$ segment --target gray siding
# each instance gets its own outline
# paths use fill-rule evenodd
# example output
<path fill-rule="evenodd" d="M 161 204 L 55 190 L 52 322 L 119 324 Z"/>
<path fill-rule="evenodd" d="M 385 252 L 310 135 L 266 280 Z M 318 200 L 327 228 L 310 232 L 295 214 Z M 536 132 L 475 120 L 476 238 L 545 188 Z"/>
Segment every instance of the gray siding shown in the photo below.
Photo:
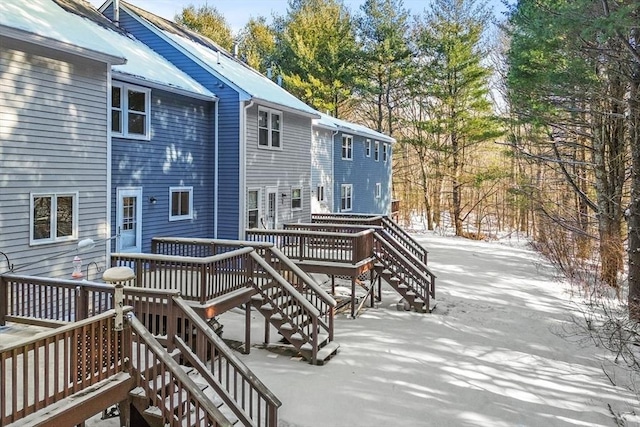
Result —
<path fill-rule="evenodd" d="M 78 192 L 78 239 L 91 238 L 98 240 L 107 237 L 107 65 L 6 38 L 0 37 L 0 152 L 0 249 L 8 255 L 19 273 L 70 278 L 77 241 L 29 246 L 30 221 L 30 192 Z M 79 254 L 86 264 L 94 260 L 104 267 L 106 250 L 103 242 L 91 250 Z M 0 273 L 6 270 L 5 261 L 0 261 Z M 53 260 L 46 261 L 42 259 L 57 255 Z"/>
<path fill-rule="evenodd" d="M 312 197 L 312 213 L 323 213 L 332 212 L 334 203 L 333 190 L 333 176 L 332 178 L 333 170 L 332 162 L 333 150 L 333 132 L 322 128 L 314 127 L 311 153 L 312 159 L 311 189 Z M 320 185 L 324 186 L 324 201 L 319 202 L 317 199 L 317 189 Z"/>
<path fill-rule="evenodd" d="M 261 216 L 266 214 L 266 187 L 277 187 L 278 221 L 280 225 L 290 222 L 310 222 L 311 214 L 311 194 L 310 190 L 311 174 L 311 119 L 287 112 L 282 112 L 282 146 L 281 150 L 258 148 L 258 138 L 257 134 L 258 124 L 258 106 L 254 105 L 247 110 L 246 127 L 246 190 L 250 188 L 261 188 Z M 291 189 L 299 186 L 302 190 L 302 210 L 291 210 Z"/>

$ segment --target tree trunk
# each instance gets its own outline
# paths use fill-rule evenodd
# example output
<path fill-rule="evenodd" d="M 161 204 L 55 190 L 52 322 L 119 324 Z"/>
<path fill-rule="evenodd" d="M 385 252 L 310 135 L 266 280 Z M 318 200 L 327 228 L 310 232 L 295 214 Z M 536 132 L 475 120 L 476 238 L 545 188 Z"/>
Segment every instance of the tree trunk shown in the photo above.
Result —
<path fill-rule="evenodd" d="M 460 182 L 461 156 L 458 145 L 459 142 L 456 134 L 454 132 L 451 136 L 452 158 L 452 164 L 453 168 L 452 175 L 452 209 L 455 232 L 455 236 L 463 236 L 464 234 L 461 213 L 461 195 L 462 185 Z"/>
<path fill-rule="evenodd" d="M 629 139 L 631 146 L 632 165 L 631 178 L 631 198 L 629 207 L 628 224 L 628 282 L 629 288 L 628 299 L 629 317 L 640 322 L 640 64 L 636 63 L 630 86 L 628 106 L 629 106 Z"/>

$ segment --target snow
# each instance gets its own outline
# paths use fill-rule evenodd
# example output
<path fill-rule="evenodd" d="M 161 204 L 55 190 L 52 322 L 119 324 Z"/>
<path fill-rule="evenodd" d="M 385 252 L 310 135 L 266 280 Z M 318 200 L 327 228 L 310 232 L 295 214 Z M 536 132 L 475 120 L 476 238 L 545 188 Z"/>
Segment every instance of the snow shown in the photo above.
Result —
<path fill-rule="evenodd" d="M 321 118 L 315 122 L 326 127 L 334 127 L 348 132 L 352 132 L 364 137 L 375 138 L 387 142 L 395 142 L 395 139 L 384 134 L 373 130 L 365 126 L 358 124 L 335 118 L 321 112 Z"/>
<path fill-rule="evenodd" d="M 336 321 L 335 341 L 341 345 L 339 353 L 324 366 L 316 366 L 259 348 L 264 325 L 260 314 L 254 313 L 251 355 L 240 355 L 245 363 L 275 394 L 283 403 L 279 413 L 282 426 L 297 427 L 390 425 L 395 426 L 613 426 L 615 422 L 608 406 L 630 426 L 640 426 L 638 399 L 624 388 L 611 385 L 601 369 L 602 353 L 584 337 L 575 335 L 574 320 L 580 318 L 577 305 L 570 299 L 567 285 L 555 280 L 556 272 L 525 247 L 423 234 L 415 237 L 429 249 L 429 266 L 438 277 L 436 284 L 437 306 L 431 315 L 396 310 L 399 297 L 391 288 L 383 288 L 383 303 L 376 308 L 368 308 L 355 321 L 340 315 Z M 243 340 L 243 312 L 235 309 L 221 317 L 225 338 Z"/>
<path fill-rule="evenodd" d="M 101 26 L 88 19 L 67 12 L 50 0 L 1 0 L 0 5 L 0 25 L 21 30 L 47 38 L 64 42 L 72 45 L 126 59 L 127 63 L 123 65 L 112 65 L 117 79 L 117 74 L 128 75 L 141 80 L 139 85 L 146 81 L 212 98 L 216 96 L 215 95 L 142 43 L 137 40 Z"/>

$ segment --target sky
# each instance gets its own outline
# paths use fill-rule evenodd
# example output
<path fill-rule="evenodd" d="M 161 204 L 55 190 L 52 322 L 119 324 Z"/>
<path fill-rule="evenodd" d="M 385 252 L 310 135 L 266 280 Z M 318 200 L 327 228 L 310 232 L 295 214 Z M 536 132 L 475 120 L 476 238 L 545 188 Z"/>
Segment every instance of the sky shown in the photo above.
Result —
<path fill-rule="evenodd" d="M 128 2 L 167 19 L 173 20 L 174 16 L 185 7 L 192 4 L 197 7 L 206 4 L 213 6 L 224 16 L 235 33 L 242 28 L 251 17 L 263 16 L 269 18 L 274 14 L 283 16 L 286 12 L 288 1 L 284 0 L 127 0 Z M 422 0 L 403 0 L 404 7 L 414 14 L 421 13 L 427 6 L 430 1 Z M 345 5 L 352 11 L 357 11 L 365 0 L 344 0 Z M 489 0 L 495 11 L 498 15 L 506 9 L 499 0 Z M 93 6 L 100 7 L 105 0 L 88 0 Z"/>

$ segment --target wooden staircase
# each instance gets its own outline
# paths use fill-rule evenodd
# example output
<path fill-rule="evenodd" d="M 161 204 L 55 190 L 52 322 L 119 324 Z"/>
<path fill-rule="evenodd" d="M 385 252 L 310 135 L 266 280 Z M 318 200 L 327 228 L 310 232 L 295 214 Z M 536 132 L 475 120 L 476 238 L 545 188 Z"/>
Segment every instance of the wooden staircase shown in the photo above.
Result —
<path fill-rule="evenodd" d="M 294 264 L 275 247 L 270 247 L 255 256 L 256 266 L 255 285 L 257 292 L 251 299 L 251 304 L 265 317 L 265 321 L 276 329 L 300 354 L 304 358 L 314 364 L 322 365 L 337 353 L 339 345 L 333 341 L 333 320 L 336 301 L 328 294 L 309 276 Z M 265 327 L 265 342 L 269 342 L 269 328 Z"/>

